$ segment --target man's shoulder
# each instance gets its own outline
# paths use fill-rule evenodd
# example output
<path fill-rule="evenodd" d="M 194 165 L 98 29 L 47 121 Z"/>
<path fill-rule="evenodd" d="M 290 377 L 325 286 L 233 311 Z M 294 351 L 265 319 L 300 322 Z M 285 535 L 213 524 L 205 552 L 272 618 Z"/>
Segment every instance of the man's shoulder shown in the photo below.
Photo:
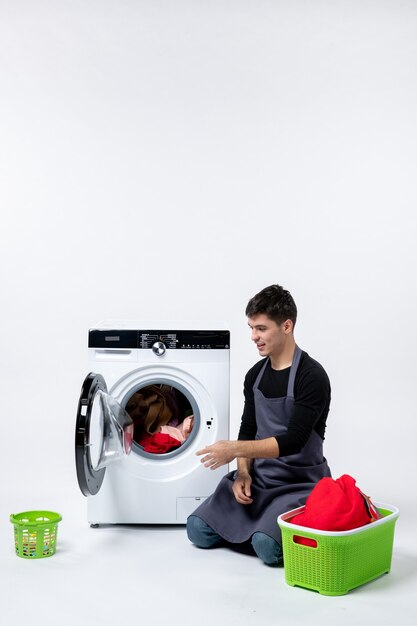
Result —
<path fill-rule="evenodd" d="M 330 384 L 329 378 L 326 371 L 322 365 L 318 361 L 314 359 L 306 352 L 302 350 L 302 355 L 300 361 L 300 365 L 297 374 L 299 374 L 299 378 L 306 379 L 313 379 L 319 382 L 319 381 L 326 384 Z"/>
<path fill-rule="evenodd" d="M 249 382 L 252 381 L 254 382 L 256 378 L 266 361 L 268 357 L 264 357 L 259 361 L 254 364 L 247 372 L 245 379 L 245 380 Z"/>

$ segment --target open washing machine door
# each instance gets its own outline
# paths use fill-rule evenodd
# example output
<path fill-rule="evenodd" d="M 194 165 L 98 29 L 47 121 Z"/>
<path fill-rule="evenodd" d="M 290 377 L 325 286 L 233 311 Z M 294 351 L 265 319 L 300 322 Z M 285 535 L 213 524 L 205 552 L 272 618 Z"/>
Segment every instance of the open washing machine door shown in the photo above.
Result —
<path fill-rule="evenodd" d="M 104 378 L 99 374 L 89 373 L 82 386 L 77 412 L 75 440 L 75 451 L 77 478 L 82 493 L 86 496 L 97 494 L 103 482 L 107 466 L 119 460 L 130 453 L 132 447 L 134 426 L 131 418 L 117 401 L 108 392 Z"/>

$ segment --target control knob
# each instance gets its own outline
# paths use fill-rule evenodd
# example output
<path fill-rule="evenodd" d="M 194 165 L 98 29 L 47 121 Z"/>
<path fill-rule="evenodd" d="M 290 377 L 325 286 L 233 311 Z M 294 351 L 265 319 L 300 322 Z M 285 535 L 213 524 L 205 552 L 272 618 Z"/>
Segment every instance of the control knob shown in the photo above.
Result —
<path fill-rule="evenodd" d="M 154 343 L 152 347 L 152 350 L 156 355 L 161 356 L 165 353 L 166 349 L 166 347 L 164 343 L 160 341 L 158 341 Z"/>

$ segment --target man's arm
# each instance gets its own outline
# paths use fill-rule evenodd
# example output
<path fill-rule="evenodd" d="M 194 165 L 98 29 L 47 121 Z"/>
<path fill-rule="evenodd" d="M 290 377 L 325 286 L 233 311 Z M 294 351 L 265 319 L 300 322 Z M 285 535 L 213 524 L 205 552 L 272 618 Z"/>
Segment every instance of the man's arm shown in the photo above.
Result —
<path fill-rule="evenodd" d="M 277 458 L 279 455 L 279 448 L 277 440 L 274 436 L 269 438 L 256 440 L 229 440 L 219 441 L 197 452 L 197 456 L 202 456 L 201 462 L 206 468 L 215 469 L 232 461 L 239 457 L 241 469 L 237 472 L 244 471 L 246 463 L 246 471 L 249 471 L 249 460 L 257 458 Z"/>
<path fill-rule="evenodd" d="M 250 473 L 252 462 L 252 460 L 244 457 L 237 457 L 237 471 L 235 479 L 232 485 L 232 491 L 238 503 L 245 505 L 251 504 L 253 500 L 251 496 L 251 490 L 252 478 Z"/>

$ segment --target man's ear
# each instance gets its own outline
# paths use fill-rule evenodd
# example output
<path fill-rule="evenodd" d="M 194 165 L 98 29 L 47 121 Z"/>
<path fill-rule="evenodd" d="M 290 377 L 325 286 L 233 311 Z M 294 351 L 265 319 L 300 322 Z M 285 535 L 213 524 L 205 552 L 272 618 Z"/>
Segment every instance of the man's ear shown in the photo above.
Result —
<path fill-rule="evenodd" d="M 287 319 L 283 324 L 282 326 L 285 334 L 290 334 L 293 330 L 294 326 L 293 322 L 289 319 Z"/>

